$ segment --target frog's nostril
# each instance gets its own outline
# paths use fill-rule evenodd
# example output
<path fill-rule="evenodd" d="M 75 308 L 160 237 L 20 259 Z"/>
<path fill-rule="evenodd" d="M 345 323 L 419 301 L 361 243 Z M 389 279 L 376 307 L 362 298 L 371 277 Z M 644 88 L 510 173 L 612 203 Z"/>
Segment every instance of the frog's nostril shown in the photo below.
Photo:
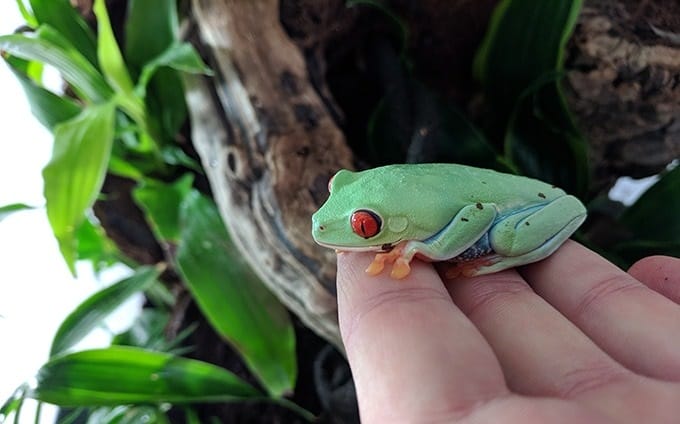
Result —
<path fill-rule="evenodd" d="M 325 226 L 321 225 L 320 224 L 318 228 L 320 231 L 324 231 L 325 230 Z"/>

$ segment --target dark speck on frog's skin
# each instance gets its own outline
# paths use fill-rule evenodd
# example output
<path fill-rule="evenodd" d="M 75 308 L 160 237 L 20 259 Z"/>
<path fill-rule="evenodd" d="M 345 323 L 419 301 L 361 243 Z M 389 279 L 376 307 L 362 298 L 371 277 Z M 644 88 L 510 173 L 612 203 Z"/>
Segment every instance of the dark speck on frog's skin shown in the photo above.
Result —
<path fill-rule="evenodd" d="M 483 205 L 480 203 L 476 203 L 476 208 L 481 210 L 483 209 Z"/>
<path fill-rule="evenodd" d="M 466 222 L 470 221 L 468 219 L 463 217 L 462 219 L 461 217 L 461 221 Z"/>
<path fill-rule="evenodd" d="M 539 197 L 545 199 L 546 197 L 544 194 L 539 192 L 538 195 Z"/>

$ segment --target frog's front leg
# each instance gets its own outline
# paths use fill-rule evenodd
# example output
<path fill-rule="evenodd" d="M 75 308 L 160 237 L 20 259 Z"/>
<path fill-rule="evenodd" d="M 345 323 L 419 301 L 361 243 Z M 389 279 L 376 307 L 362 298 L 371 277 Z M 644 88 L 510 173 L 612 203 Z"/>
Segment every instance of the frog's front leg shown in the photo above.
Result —
<path fill-rule="evenodd" d="M 391 273 L 392 278 L 401 279 L 410 274 L 410 263 L 415 255 L 420 255 L 432 261 L 440 261 L 449 259 L 458 255 L 475 243 L 491 226 L 497 214 L 496 205 L 489 203 L 478 203 L 462 208 L 442 230 L 428 239 L 420 241 L 413 240 L 406 242 L 403 246 L 399 246 L 392 251 L 384 254 L 379 254 L 366 271 L 371 274 L 376 274 L 380 272 L 385 262 L 394 262 Z"/>

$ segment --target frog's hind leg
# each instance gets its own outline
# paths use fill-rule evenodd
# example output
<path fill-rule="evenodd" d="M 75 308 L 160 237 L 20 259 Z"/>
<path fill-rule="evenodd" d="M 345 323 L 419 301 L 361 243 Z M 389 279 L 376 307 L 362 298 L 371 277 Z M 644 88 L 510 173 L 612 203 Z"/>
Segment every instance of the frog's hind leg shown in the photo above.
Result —
<path fill-rule="evenodd" d="M 489 234 L 491 246 L 496 254 L 500 255 L 501 259 L 487 266 L 483 265 L 468 275 L 482 275 L 521 265 L 538 261 L 552 254 L 582 223 L 586 217 L 586 211 L 582 204 L 574 196 L 563 196 L 547 204 L 525 210 L 512 215 L 501 220 L 492 227 Z"/>

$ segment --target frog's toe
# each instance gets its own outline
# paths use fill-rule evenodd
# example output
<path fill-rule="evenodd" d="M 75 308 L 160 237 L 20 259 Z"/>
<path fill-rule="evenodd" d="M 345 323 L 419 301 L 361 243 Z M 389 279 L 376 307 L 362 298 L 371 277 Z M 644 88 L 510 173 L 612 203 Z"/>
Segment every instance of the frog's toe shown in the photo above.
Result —
<path fill-rule="evenodd" d="M 380 274 L 384 268 L 384 260 L 380 260 L 377 256 L 366 269 L 365 272 L 370 275 L 373 276 Z"/>
<path fill-rule="evenodd" d="M 465 262 L 461 262 L 455 263 L 445 271 L 444 275 L 446 279 L 453 279 L 461 276 L 466 277 L 471 277 L 488 273 L 486 270 L 490 269 L 500 262 L 500 257 L 496 255 L 492 255 Z"/>
<path fill-rule="evenodd" d="M 395 262 L 392 269 L 390 276 L 395 279 L 402 279 L 406 277 L 410 272 L 410 268 L 409 261 L 404 258 L 398 258 Z"/>

